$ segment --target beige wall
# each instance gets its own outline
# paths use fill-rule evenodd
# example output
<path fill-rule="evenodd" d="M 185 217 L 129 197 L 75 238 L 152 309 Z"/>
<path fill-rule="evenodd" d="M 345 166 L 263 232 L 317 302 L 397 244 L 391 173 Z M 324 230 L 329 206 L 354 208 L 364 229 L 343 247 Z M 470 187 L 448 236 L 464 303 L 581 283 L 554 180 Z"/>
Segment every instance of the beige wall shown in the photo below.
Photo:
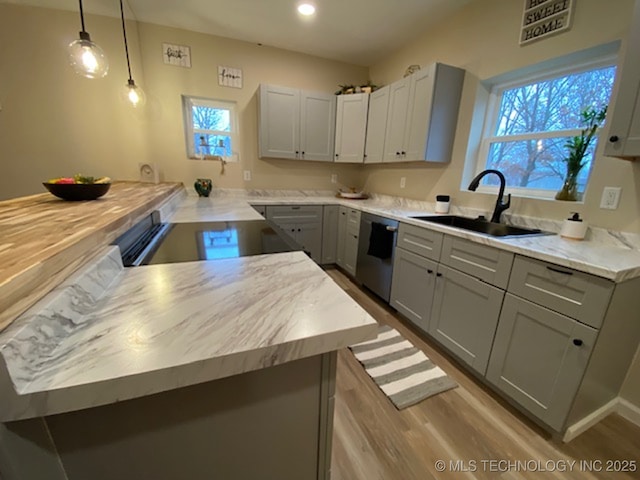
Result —
<path fill-rule="evenodd" d="M 573 25 L 570 31 L 522 47 L 518 45 L 519 24 L 522 14 L 523 2 L 509 0 L 484 0 L 473 2 L 449 19 L 440 23 L 438 28 L 425 34 L 370 70 L 372 81 L 377 84 L 387 84 L 401 78 L 407 66 L 411 64 L 427 65 L 436 61 L 464 68 L 467 72 L 455 141 L 452 163 L 443 166 L 415 165 L 410 164 L 367 168 L 366 190 L 416 198 L 433 200 L 436 194 L 450 194 L 456 204 L 492 209 L 495 202 L 495 195 L 466 192 L 460 189 L 465 158 L 469 142 L 469 131 L 477 97 L 478 82 L 512 70 L 590 47 L 625 38 L 628 30 L 633 0 L 618 0 L 614 9 L 610 3 L 597 0 L 583 0 L 576 2 Z M 510 211 L 526 215 L 561 219 L 571 211 L 579 210 L 594 225 L 628 231 L 640 232 L 640 162 L 633 163 L 598 155 L 584 204 L 514 198 Z M 614 211 L 602 210 L 598 207 L 603 186 L 621 186 L 623 191 L 619 210 Z M 401 177 L 406 177 L 406 189 L 399 188 Z"/>
<path fill-rule="evenodd" d="M 100 16 L 87 16 L 86 26 L 93 39 L 103 48 L 110 61 L 110 72 L 103 80 L 89 80 L 75 74 L 66 60 L 66 45 L 76 38 L 79 28 L 78 13 L 1 4 L 0 9 L 0 155 L 3 169 L 0 178 L 0 199 L 43 192 L 40 182 L 48 178 L 79 173 L 123 179 L 137 179 L 139 162 L 158 162 L 163 180 L 184 182 L 189 188 L 197 177 L 212 178 L 215 186 L 234 188 L 283 188 L 331 189 L 330 175 L 337 172 L 340 184 L 357 185 L 362 167 L 257 158 L 257 107 L 255 93 L 260 82 L 333 93 L 339 84 L 366 82 L 368 69 L 253 44 L 147 24 L 127 23 L 134 80 L 143 86 L 148 97 L 147 107 L 142 112 L 134 111 L 120 99 L 119 92 L 128 79 L 119 19 Z M 181 93 L 237 101 L 240 129 L 239 163 L 227 165 L 225 176 L 221 175 L 219 162 L 191 160 L 186 157 L 180 98 Z M 190 45 L 194 67 L 187 69 L 163 64 L 161 51 L 163 42 Z M 243 68 L 244 84 L 242 90 L 217 86 L 218 64 Z M 252 170 L 252 182 L 243 182 L 242 170 Z"/>

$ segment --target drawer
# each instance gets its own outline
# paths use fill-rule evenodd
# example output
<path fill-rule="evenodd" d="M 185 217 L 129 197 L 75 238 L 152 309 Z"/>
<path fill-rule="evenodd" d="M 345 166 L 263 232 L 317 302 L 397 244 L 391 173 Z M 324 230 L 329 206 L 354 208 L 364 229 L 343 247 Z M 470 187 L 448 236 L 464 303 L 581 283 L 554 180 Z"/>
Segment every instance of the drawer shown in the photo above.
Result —
<path fill-rule="evenodd" d="M 309 222 L 321 222 L 323 217 L 323 205 L 279 205 L 277 206 L 267 206 L 266 209 L 267 219 L 272 220 L 276 223 L 283 222 L 289 223 L 290 222 L 302 223 Z"/>
<path fill-rule="evenodd" d="M 347 232 L 357 236 L 359 234 L 361 215 L 361 211 L 354 209 L 348 209 L 347 214 Z"/>
<path fill-rule="evenodd" d="M 491 247 L 455 237 L 445 235 L 444 238 L 440 262 L 446 265 L 468 274 L 502 289 L 506 289 L 514 258 L 514 254 Z"/>
<path fill-rule="evenodd" d="M 396 245 L 409 251 L 427 258 L 438 261 L 440 258 L 444 234 L 405 223 L 400 223 Z"/>
<path fill-rule="evenodd" d="M 508 289 L 511 293 L 568 316 L 595 328 L 600 328 L 614 288 L 613 282 L 591 275 L 549 263 L 520 256 L 516 256 Z"/>

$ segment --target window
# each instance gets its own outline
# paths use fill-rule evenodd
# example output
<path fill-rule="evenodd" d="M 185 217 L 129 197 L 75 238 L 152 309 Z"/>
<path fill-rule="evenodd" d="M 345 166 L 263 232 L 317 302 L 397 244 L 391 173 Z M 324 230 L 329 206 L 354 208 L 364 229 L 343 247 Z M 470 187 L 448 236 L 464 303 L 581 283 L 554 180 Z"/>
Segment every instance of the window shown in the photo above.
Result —
<path fill-rule="evenodd" d="M 476 173 L 486 169 L 498 169 L 504 174 L 510 191 L 516 194 L 551 198 L 562 186 L 566 171 L 566 165 L 563 160 L 567 154 L 565 145 L 571 136 L 579 135 L 582 127 L 580 114 L 587 107 L 600 109 L 608 104 L 615 77 L 615 58 L 610 56 L 594 62 L 585 63 L 505 83 L 496 84 L 491 88 L 484 133 L 480 147 Z M 595 146 L 595 141 L 588 150 L 587 164 L 582 170 L 578 179 L 579 192 L 584 192 L 590 174 Z M 492 191 L 498 183 L 497 177 L 490 175 L 484 178 L 480 190 Z"/>
<path fill-rule="evenodd" d="M 237 125 L 235 107 L 235 102 L 193 97 L 182 95 L 185 133 L 188 157 L 196 159 L 214 159 L 220 157 L 226 161 L 237 161 Z"/>

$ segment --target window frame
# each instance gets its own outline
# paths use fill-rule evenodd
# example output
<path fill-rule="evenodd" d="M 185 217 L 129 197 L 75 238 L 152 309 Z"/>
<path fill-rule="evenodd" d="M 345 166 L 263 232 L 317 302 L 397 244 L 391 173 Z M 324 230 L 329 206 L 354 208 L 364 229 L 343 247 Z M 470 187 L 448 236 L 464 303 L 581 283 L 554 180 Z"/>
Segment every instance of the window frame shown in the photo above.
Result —
<path fill-rule="evenodd" d="M 616 67 L 616 76 L 618 72 L 618 53 L 607 53 L 571 64 L 563 67 L 551 67 L 539 69 L 534 72 L 529 71 L 524 75 L 510 74 L 508 80 L 492 82 L 488 84 L 489 94 L 484 117 L 482 131 L 475 162 L 474 176 L 485 170 L 490 148 L 492 143 L 525 140 L 576 136 L 580 134 L 581 128 L 559 130 L 500 136 L 494 135 L 502 101 L 502 93 L 507 90 L 572 74 L 577 74 L 592 70 L 610 67 Z M 557 191 L 551 190 L 512 186 L 507 186 L 506 191 L 514 196 L 544 199 L 553 199 Z M 476 191 L 483 193 L 498 193 L 498 187 L 494 185 L 485 185 L 481 184 Z M 596 143 L 592 162 L 596 161 L 596 154 L 599 148 L 599 137 L 601 130 L 595 138 Z M 585 186 L 585 194 L 591 178 L 592 164 Z"/>
<path fill-rule="evenodd" d="M 237 147 L 238 143 L 238 125 L 236 108 L 237 103 L 234 101 L 187 95 L 181 95 L 186 148 L 187 158 L 197 160 L 222 160 L 225 162 L 237 162 L 238 158 Z M 225 131 L 202 129 L 198 129 L 194 128 L 192 111 L 193 106 L 199 106 L 212 108 L 229 111 L 230 123 L 230 131 Z M 193 137 L 199 133 L 206 135 L 222 135 L 230 137 L 232 152 L 231 156 L 207 154 L 203 155 L 197 152 Z"/>

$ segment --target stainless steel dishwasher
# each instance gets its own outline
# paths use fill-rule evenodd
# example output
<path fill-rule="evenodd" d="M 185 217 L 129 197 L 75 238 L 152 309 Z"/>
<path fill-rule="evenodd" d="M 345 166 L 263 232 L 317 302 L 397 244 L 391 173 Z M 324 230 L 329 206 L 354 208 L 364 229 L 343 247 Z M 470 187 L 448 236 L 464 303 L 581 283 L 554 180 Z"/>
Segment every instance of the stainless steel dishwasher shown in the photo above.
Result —
<path fill-rule="evenodd" d="M 356 279 L 388 303 L 389 302 L 393 268 L 394 249 L 397 235 L 398 221 L 366 213 L 362 213 L 359 235 L 358 253 L 356 271 Z"/>

